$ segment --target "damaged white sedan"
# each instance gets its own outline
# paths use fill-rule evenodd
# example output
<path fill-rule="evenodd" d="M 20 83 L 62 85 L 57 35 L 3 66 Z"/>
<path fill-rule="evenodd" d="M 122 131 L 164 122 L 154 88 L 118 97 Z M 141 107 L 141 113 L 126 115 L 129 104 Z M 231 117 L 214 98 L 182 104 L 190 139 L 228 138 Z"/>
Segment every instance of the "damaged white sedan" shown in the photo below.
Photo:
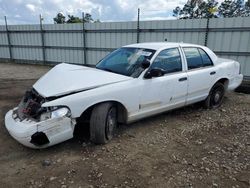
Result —
<path fill-rule="evenodd" d="M 213 52 L 206 47 L 197 45 L 180 43 L 142 43 L 125 46 L 118 49 L 108 55 L 97 64 L 96 68 L 85 67 L 79 65 L 61 64 L 57 65 L 35 83 L 32 88 L 27 92 L 18 106 L 7 113 L 5 117 L 5 125 L 11 136 L 24 145 L 33 148 L 43 148 L 48 147 L 72 138 L 75 130 L 76 124 L 81 124 L 82 121 L 88 122 L 90 139 L 94 143 L 99 144 L 103 144 L 111 140 L 118 123 L 128 123 L 169 110 L 177 108 L 197 102 L 204 101 L 206 108 L 215 108 L 221 105 L 225 91 L 229 90 L 233 90 L 241 84 L 243 77 L 240 73 L 240 65 L 237 61 L 218 58 Z"/>

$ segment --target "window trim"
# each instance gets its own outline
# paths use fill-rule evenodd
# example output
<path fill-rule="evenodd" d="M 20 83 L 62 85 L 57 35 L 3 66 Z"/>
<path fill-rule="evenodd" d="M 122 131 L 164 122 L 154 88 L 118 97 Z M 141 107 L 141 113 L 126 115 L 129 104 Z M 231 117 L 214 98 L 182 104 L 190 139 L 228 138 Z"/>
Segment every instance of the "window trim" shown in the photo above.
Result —
<path fill-rule="evenodd" d="M 145 71 L 144 77 L 146 73 L 151 70 L 152 65 L 153 65 L 155 60 L 161 52 L 167 50 L 176 49 L 178 50 L 181 62 L 181 70 L 179 71 L 174 72 L 166 73 L 162 76 L 161 77 L 168 75 L 170 75 L 178 73 L 184 72 L 184 67 L 182 54 L 180 48 L 181 47 L 170 47 L 172 48 L 167 48 L 163 49 L 158 53 L 157 53 L 155 58 L 153 59 L 151 60 L 153 60 L 150 66 L 146 72 Z"/>
<path fill-rule="evenodd" d="M 208 56 L 208 57 L 212 63 L 212 65 L 206 66 L 202 66 L 205 67 L 209 67 L 214 66 L 214 64 L 211 58 L 204 49 L 203 49 L 199 47 L 197 48 L 201 50 Z M 199 50 L 198 51 L 202 59 L 202 56 Z M 203 65 L 204 63 L 203 58 L 202 60 Z"/>
<path fill-rule="evenodd" d="M 194 71 L 192 70 L 202 69 L 214 67 L 214 63 L 211 58 L 208 54 L 202 47 L 190 46 L 184 46 L 186 47 L 182 47 L 183 54 L 185 58 L 186 66 L 187 71 Z M 212 63 L 212 65 L 207 66 L 203 66 L 191 69 L 188 68 L 188 64 L 186 55 L 184 49 L 186 48 L 196 48 L 198 52 L 199 53 L 202 60 L 202 66 L 203 64 L 203 60 L 201 55 L 199 51 L 199 49 L 203 50 L 209 58 Z"/>

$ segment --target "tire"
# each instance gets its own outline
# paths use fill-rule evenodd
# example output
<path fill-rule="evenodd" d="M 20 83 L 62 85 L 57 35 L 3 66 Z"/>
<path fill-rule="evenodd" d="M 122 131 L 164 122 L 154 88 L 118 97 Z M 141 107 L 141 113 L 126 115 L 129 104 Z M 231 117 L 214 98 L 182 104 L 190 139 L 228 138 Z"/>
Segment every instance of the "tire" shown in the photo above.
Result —
<path fill-rule="evenodd" d="M 225 88 L 223 84 L 219 82 L 217 82 L 212 88 L 210 91 L 208 96 L 204 102 L 204 107 L 208 109 L 214 109 L 220 107 L 222 103 L 224 96 L 225 92 Z"/>
<path fill-rule="evenodd" d="M 115 105 L 111 103 L 103 103 L 94 107 L 94 108 L 91 114 L 90 121 L 90 141 L 96 144 L 105 144 L 110 141 L 113 137 L 117 126 L 117 109 Z"/>

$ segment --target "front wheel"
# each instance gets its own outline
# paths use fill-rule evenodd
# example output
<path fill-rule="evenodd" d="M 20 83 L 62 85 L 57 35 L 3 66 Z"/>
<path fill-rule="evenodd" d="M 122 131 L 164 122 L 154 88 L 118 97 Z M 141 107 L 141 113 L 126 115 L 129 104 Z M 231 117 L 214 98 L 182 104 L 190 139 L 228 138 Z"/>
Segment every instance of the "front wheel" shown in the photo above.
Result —
<path fill-rule="evenodd" d="M 224 96 L 225 92 L 225 88 L 223 84 L 219 82 L 215 84 L 210 91 L 208 96 L 206 100 L 205 99 L 204 104 L 205 108 L 209 108 L 211 109 L 218 108 L 222 103 Z"/>
<path fill-rule="evenodd" d="M 117 110 L 116 106 L 112 103 L 103 103 L 94 107 L 94 108 L 91 114 L 90 123 L 90 139 L 93 143 L 98 144 L 104 144 L 111 140 L 113 137 L 115 130 L 117 126 Z"/>

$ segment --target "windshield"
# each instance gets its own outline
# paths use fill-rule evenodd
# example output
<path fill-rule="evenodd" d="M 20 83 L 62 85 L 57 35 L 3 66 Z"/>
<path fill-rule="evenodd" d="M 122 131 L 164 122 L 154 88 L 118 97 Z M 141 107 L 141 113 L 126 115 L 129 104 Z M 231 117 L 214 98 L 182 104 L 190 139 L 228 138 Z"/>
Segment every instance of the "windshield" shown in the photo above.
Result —
<path fill-rule="evenodd" d="M 119 48 L 113 52 L 108 55 L 96 65 L 96 68 L 127 76 L 136 77 L 138 77 L 144 70 L 141 65 L 143 61 L 147 60 L 146 59 L 150 60 L 154 54 L 156 50 L 137 48 Z"/>

